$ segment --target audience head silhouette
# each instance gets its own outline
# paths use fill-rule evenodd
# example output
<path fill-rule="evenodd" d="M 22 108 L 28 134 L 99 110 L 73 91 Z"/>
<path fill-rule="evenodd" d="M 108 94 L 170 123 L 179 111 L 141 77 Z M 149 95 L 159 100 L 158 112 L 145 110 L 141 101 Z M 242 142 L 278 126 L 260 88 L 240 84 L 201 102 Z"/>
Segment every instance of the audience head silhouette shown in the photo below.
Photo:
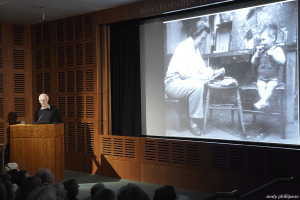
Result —
<path fill-rule="evenodd" d="M 26 200 L 57 200 L 56 192 L 54 188 L 52 186 L 48 185 L 48 186 L 39 187 L 35 189 L 27 196 Z"/>
<path fill-rule="evenodd" d="M 169 185 L 164 185 L 166 186 L 163 186 L 155 190 L 155 192 L 153 200 L 176 200 L 176 196 L 175 189 L 174 187 Z"/>
<path fill-rule="evenodd" d="M 56 190 L 57 200 L 65 200 L 66 198 L 66 191 L 64 186 L 63 183 L 61 183 L 57 182 L 59 183 L 55 183 L 51 186 Z"/>
<path fill-rule="evenodd" d="M 114 191 L 110 189 L 106 188 L 105 188 L 103 189 L 102 189 L 96 193 L 92 199 L 93 200 L 115 200 L 115 198 L 116 196 Z"/>
<path fill-rule="evenodd" d="M 18 172 L 18 170 L 17 169 L 13 169 L 6 172 L 8 174 L 12 177 L 14 177 L 12 176 Z"/>
<path fill-rule="evenodd" d="M 71 200 L 78 200 L 77 197 L 79 193 L 79 186 L 76 179 L 68 179 L 62 183 L 60 182 L 54 183 L 54 177 L 52 172 L 47 168 L 41 168 L 36 172 L 35 176 L 22 177 L 27 174 L 25 170 L 17 171 L 15 179 L 19 181 L 19 187 L 11 182 L 13 180 L 9 174 L 10 173 L 0 174 L 0 200 Z M 111 189 L 106 187 L 102 182 L 100 182 L 93 185 L 90 189 L 90 196 L 89 196 L 83 200 L 150 200 L 150 199 L 146 192 L 136 183 L 129 183 L 119 188 L 117 193 Z M 189 198 L 181 195 L 177 197 L 174 186 L 166 185 L 156 189 L 153 200 L 176 200 L 180 199 L 185 200 L 189 200 Z M 21 176 L 20 181 L 17 177 Z M 16 186 L 16 189 L 13 187 Z"/>
<path fill-rule="evenodd" d="M 1 183 L 5 186 L 6 193 L 5 191 L 6 195 L 6 199 L 8 200 L 12 200 L 15 199 L 15 192 L 13 188 L 13 185 L 9 182 L 6 181 Z"/>
<path fill-rule="evenodd" d="M 42 186 L 42 182 L 40 178 L 36 176 L 32 176 L 25 178 L 21 183 L 19 189 L 18 187 L 18 191 L 17 195 L 19 200 L 25 200 L 26 198 L 30 193 L 31 192 L 37 188 L 41 187 Z"/>
<path fill-rule="evenodd" d="M 36 176 L 40 178 L 42 182 L 42 185 L 52 185 L 54 182 L 54 176 L 52 172 L 47 168 L 42 168 L 38 170 L 35 175 Z"/>
<path fill-rule="evenodd" d="M 97 183 L 91 188 L 90 193 L 91 197 L 94 197 L 97 192 L 105 188 L 106 188 L 104 184 L 100 182 L 98 183 Z"/>
<path fill-rule="evenodd" d="M 0 182 L 11 182 L 11 176 L 7 173 L 2 173 L 4 174 L 0 174 Z"/>
<path fill-rule="evenodd" d="M 148 196 L 142 188 L 141 188 L 136 184 L 132 183 L 128 183 L 126 186 L 122 186 L 118 191 L 117 196 L 117 200 L 150 200 Z"/>
<path fill-rule="evenodd" d="M 20 186 L 20 185 L 22 181 L 23 180 L 27 177 L 29 176 L 29 175 L 26 170 L 21 170 L 17 172 L 12 176 L 11 181 L 11 182 L 16 184 L 16 185 Z"/>
<path fill-rule="evenodd" d="M 0 199 L 7 199 L 6 194 L 6 187 L 0 180 Z"/>
<path fill-rule="evenodd" d="M 76 197 L 79 193 L 79 187 L 78 183 L 76 179 L 70 179 L 68 180 L 63 182 L 64 187 L 67 192 L 67 196 L 68 200 L 74 200 L 78 199 Z"/>

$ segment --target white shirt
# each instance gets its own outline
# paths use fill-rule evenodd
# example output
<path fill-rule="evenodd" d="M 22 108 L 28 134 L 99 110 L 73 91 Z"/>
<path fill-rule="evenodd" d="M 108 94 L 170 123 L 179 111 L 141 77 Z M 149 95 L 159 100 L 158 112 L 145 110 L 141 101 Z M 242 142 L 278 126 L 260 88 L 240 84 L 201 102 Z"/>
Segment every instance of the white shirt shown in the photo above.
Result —
<path fill-rule="evenodd" d="M 193 39 L 190 37 L 184 41 L 179 44 L 176 49 L 169 64 L 167 74 L 165 78 L 165 84 L 169 79 L 173 78 L 178 77 L 182 79 L 192 78 L 207 79 L 211 76 L 213 72 L 211 68 L 207 68 L 200 54 L 199 48 L 195 48 Z"/>

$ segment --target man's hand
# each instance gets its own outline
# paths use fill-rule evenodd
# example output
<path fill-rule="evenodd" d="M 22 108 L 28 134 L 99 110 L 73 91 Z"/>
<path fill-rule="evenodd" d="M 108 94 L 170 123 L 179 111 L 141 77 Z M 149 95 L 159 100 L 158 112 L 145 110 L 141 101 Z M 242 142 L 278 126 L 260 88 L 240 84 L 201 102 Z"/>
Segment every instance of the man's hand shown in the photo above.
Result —
<path fill-rule="evenodd" d="M 214 71 L 214 76 L 217 75 L 224 75 L 225 73 L 225 69 L 224 68 L 220 68 L 220 69 Z"/>

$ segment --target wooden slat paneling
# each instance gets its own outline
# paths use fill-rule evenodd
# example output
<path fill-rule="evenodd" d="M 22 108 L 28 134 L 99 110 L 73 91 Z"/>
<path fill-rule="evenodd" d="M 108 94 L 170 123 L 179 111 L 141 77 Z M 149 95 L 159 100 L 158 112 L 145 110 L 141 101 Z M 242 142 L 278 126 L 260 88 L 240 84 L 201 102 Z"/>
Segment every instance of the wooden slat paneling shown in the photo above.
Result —
<path fill-rule="evenodd" d="M 34 62 L 34 70 L 51 69 L 51 51 L 50 47 L 46 48 L 36 49 L 32 52 L 34 52 L 34 58 L 33 56 Z"/>
<path fill-rule="evenodd" d="M 0 44 L 2 44 L 2 23 L 0 23 Z"/>
<path fill-rule="evenodd" d="M 33 31 L 34 37 L 33 35 L 34 44 L 35 46 L 46 45 L 50 44 L 51 40 L 51 34 L 50 32 L 51 28 L 51 24 L 49 23 L 42 23 L 33 26 Z"/>
<path fill-rule="evenodd" d="M 86 96 L 61 96 L 57 97 L 57 106 L 60 112 L 61 117 L 63 118 L 76 119 L 80 118 L 86 120 L 95 120 L 94 118 L 96 117 L 95 112 L 97 107 L 94 95 L 90 95 Z"/>
<path fill-rule="evenodd" d="M 166 166 L 175 167 L 187 168 L 192 169 L 204 170 L 205 167 L 204 162 L 204 156 L 202 153 L 204 150 L 204 146 L 197 142 L 180 141 L 172 140 L 155 139 L 145 138 L 141 138 L 140 142 L 141 150 L 142 148 L 141 155 L 141 163 Z"/>
<path fill-rule="evenodd" d="M 9 112 L 13 112 L 16 114 L 18 122 L 27 120 L 27 123 L 31 123 L 31 119 L 32 113 L 31 114 L 32 107 L 31 100 L 31 96 L 25 95 L 13 95 L 8 97 L 8 101 L 10 102 L 8 107 L 3 109 L 5 109 Z"/>
<path fill-rule="evenodd" d="M 14 49 L 13 52 L 13 69 L 16 70 L 24 70 L 25 68 L 25 54 L 24 49 Z"/>
<path fill-rule="evenodd" d="M 16 94 L 21 93 L 25 93 L 25 85 L 26 87 L 25 80 L 25 74 L 19 73 L 18 74 L 14 74 L 13 80 L 14 86 L 13 92 Z"/>
<path fill-rule="evenodd" d="M 136 137 L 128 137 L 140 143 L 139 148 L 133 151 L 141 152 L 139 160 L 133 159 L 124 159 L 124 152 L 127 148 L 124 144 L 125 136 L 100 136 L 102 145 L 100 161 L 96 173 L 123 178 L 124 173 L 120 173 L 119 162 L 126 166 L 138 161 L 139 165 L 140 181 L 160 185 L 172 185 L 175 187 L 212 193 L 220 191 L 227 191 L 238 190 L 245 193 L 250 191 L 249 187 L 254 189 L 263 185 L 280 177 L 294 177 L 300 174 L 299 163 L 294 164 L 299 154 L 299 150 L 276 148 L 237 145 L 230 144 L 210 143 L 199 141 L 184 141 L 173 139 L 161 139 Z M 292 185 L 287 185 L 293 192 L 296 187 L 289 187 Z M 190 167 L 188 163 L 192 163 L 193 167 Z M 128 173 L 134 173 L 130 169 Z M 192 154 L 192 159 L 189 154 Z"/>
<path fill-rule="evenodd" d="M 70 18 L 59 20 L 56 21 L 56 41 L 57 43 L 61 43 L 70 41 L 74 41 L 88 39 L 95 38 L 95 31 L 93 18 L 94 20 L 94 18 L 92 14 L 86 14 L 88 15 L 83 15 Z"/>
<path fill-rule="evenodd" d="M 275 178 L 278 177 L 286 177 L 293 176 L 292 174 L 293 169 L 288 164 L 292 159 L 288 152 L 282 149 L 258 147 L 245 146 L 223 145 L 216 144 L 206 145 L 209 153 L 207 157 L 206 166 L 206 170 L 214 173 L 229 174 L 240 176 L 241 175 L 249 177 L 258 177 L 256 178 L 265 177 Z"/>
<path fill-rule="evenodd" d="M 65 134 L 66 154 L 74 159 L 66 158 L 66 169 L 75 170 L 82 170 L 91 174 L 94 161 L 90 162 L 94 155 L 95 135 L 98 131 L 98 123 L 95 122 L 98 118 L 97 84 L 96 49 L 96 28 L 93 24 L 93 14 L 87 14 L 49 22 L 54 31 L 50 32 L 50 45 L 42 44 L 42 47 L 36 48 L 35 57 L 35 64 L 36 68 L 34 80 L 34 87 L 36 96 L 42 92 L 50 93 L 53 105 L 58 107 L 62 118 L 65 123 Z M 37 27 L 37 31 L 41 35 L 45 29 Z M 33 105 L 38 108 L 40 107 L 38 101 Z M 88 163 L 80 163 L 82 159 Z M 51 44 L 51 38 L 53 38 L 53 42 Z"/>
<path fill-rule="evenodd" d="M 0 98 L 0 118 L 4 118 L 4 99 L 1 95 Z"/>
<path fill-rule="evenodd" d="M 79 68 L 75 70 L 67 69 L 69 70 L 57 70 L 57 72 L 55 78 L 57 87 L 56 88 L 56 92 L 65 94 L 66 93 L 95 93 L 97 89 L 96 80 L 97 75 L 96 72 L 98 70 L 94 67 L 89 67 L 85 68 Z"/>
<path fill-rule="evenodd" d="M 139 147 L 139 142 L 138 138 L 134 137 L 111 136 L 110 136 L 101 136 L 100 141 L 101 139 L 101 143 L 102 149 L 101 148 L 102 155 L 107 159 L 111 159 L 109 160 L 115 159 L 124 161 L 135 162 L 139 162 L 140 157 L 139 159 L 140 152 L 138 151 Z"/>
<path fill-rule="evenodd" d="M 80 153 L 89 154 L 93 154 L 94 152 L 94 144 L 95 124 L 91 122 L 92 123 L 84 122 L 83 123 L 77 122 L 65 122 L 65 148 L 66 152 Z"/>
<path fill-rule="evenodd" d="M 15 97 L 14 100 L 14 112 L 16 113 L 17 117 L 25 117 L 25 107 L 26 109 L 25 105 L 26 101 L 24 97 Z"/>
<path fill-rule="evenodd" d="M 78 39 L 82 39 L 84 35 L 83 36 L 84 32 L 83 28 L 84 20 L 83 22 L 82 17 L 76 17 L 74 20 L 74 26 L 75 32 L 74 36 L 76 40 Z"/>
<path fill-rule="evenodd" d="M 63 20 L 59 20 L 58 22 L 57 20 L 56 27 L 56 42 L 61 43 L 59 42 L 64 42 L 65 40 L 65 36 L 64 31 L 65 33 L 64 29 L 65 31 L 65 22 Z"/>
<path fill-rule="evenodd" d="M 75 33 L 74 30 L 74 22 L 73 18 L 69 18 L 65 20 L 66 34 L 65 32 L 66 36 L 66 41 L 70 41 L 74 40 Z"/>
<path fill-rule="evenodd" d="M 0 46 L 0 69 L 3 69 L 3 50 Z M 0 25 L 1 25 L 1 24 L 0 23 Z"/>
<path fill-rule="evenodd" d="M 11 94 L 20 95 L 20 94 L 25 95 L 29 95 L 31 94 L 32 86 L 31 73 L 32 75 L 32 68 L 30 55 L 30 49 L 26 47 L 26 48 L 19 47 L 17 48 L 10 48 L 9 46 L 8 51 L 7 70 L 9 76 L 8 77 L 8 84 L 9 90 L 7 91 Z"/>
<path fill-rule="evenodd" d="M 95 45 L 95 41 L 86 41 L 82 43 L 64 45 L 62 46 L 57 46 L 56 51 L 56 59 L 57 57 L 56 64 L 57 68 L 64 68 L 68 67 L 68 68 L 72 67 L 93 66 L 95 63 L 95 59 L 96 57 L 94 53 L 96 48 Z"/>
<path fill-rule="evenodd" d="M 21 25 L 13 25 L 13 45 L 24 45 L 24 27 Z"/>
<path fill-rule="evenodd" d="M 0 143 L 9 144 L 9 139 L 7 133 L 9 130 L 9 124 L 8 120 L 16 113 L 18 122 L 25 120 L 27 116 L 29 118 L 32 116 L 30 112 L 32 107 L 29 103 L 31 98 L 30 95 L 32 85 L 31 84 L 31 72 L 30 43 L 31 39 L 30 34 L 30 26 L 26 25 L 0 22 L 0 27 L 0 119 L 2 119 L 0 123 Z M 6 159 L 10 155 L 6 156 L 5 162 L 10 161 Z"/>
<path fill-rule="evenodd" d="M 52 88 L 53 82 L 53 78 L 52 71 L 47 71 L 49 72 L 34 72 L 33 75 L 34 81 L 33 79 L 34 87 L 34 93 L 37 94 L 46 93 L 48 94 L 53 92 Z"/>
<path fill-rule="evenodd" d="M 4 90 L 3 91 L 4 87 L 4 84 L 3 79 L 4 81 L 3 77 L 3 73 L 1 71 L 0 73 L 0 94 L 3 94 Z"/>
<path fill-rule="evenodd" d="M 4 120 L 0 120 L 0 143 L 4 144 L 5 142 L 6 132 L 4 128 Z"/>
<path fill-rule="evenodd" d="M 83 29 L 84 27 L 84 38 L 86 39 L 95 37 L 95 28 L 93 28 L 94 23 L 93 25 L 94 20 L 93 15 L 86 15 L 84 16 L 83 17 L 84 25 Z"/>

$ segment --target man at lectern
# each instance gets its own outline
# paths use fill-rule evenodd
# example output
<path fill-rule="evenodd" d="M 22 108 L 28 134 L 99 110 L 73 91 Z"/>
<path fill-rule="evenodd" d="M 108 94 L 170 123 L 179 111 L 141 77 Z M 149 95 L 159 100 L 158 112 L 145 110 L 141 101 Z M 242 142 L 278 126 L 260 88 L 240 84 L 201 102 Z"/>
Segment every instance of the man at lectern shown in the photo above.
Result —
<path fill-rule="evenodd" d="M 39 95 L 39 102 L 41 103 L 41 107 L 38 111 L 37 109 L 35 116 L 36 122 L 47 122 L 52 124 L 55 123 L 62 123 L 62 121 L 61 117 L 57 108 L 48 104 L 49 98 L 50 97 L 46 94 L 43 93 Z"/>

